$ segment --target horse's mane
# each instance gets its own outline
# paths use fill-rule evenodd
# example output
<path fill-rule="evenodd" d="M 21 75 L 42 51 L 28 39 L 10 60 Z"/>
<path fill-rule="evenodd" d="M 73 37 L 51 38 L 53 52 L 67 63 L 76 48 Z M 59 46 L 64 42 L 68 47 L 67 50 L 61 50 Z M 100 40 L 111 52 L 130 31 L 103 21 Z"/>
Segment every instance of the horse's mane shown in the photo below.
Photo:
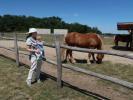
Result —
<path fill-rule="evenodd" d="M 99 34 L 97 34 L 97 35 L 101 42 L 101 49 L 104 49 L 104 45 L 103 40 Z"/>

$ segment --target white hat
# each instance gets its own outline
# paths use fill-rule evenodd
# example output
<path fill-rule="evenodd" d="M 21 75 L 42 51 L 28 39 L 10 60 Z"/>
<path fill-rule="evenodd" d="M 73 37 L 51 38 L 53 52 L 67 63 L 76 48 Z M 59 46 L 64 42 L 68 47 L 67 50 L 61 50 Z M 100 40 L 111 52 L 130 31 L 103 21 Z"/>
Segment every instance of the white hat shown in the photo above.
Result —
<path fill-rule="evenodd" d="M 37 30 L 36 28 L 30 28 L 28 33 L 27 34 L 33 33 L 38 31 Z"/>

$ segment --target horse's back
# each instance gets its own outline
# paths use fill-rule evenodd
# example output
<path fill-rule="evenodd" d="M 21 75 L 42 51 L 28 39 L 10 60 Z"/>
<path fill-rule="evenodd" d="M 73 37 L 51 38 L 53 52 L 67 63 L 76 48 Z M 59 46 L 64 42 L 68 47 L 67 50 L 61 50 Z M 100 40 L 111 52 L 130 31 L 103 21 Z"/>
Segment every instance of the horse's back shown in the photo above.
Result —
<path fill-rule="evenodd" d="M 72 33 L 68 33 L 65 38 L 65 42 L 70 46 L 75 46 L 80 47 L 87 48 L 91 47 L 96 48 L 100 46 L 101 46 L 101 41 L 96 33 L 91 33 L 83 34 L 75 32 L 70 32 Z"/>

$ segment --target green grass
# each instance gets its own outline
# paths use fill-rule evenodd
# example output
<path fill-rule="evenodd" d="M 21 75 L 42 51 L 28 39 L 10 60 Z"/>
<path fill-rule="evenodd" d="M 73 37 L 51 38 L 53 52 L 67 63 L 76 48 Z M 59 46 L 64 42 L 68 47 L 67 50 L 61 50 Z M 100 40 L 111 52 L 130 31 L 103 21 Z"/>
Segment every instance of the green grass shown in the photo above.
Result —
<path fill-rule="evenodd" d="M 43 82 L 42 82 L 39 84 L 36 83 L 31 86 L 33 87 L 29 88 L 26 84 L 25 81 L 28 73 L 28 69 L 24 67 L 18 68 L 16 67 L 15 62 L 6 58 L 0 56 L 0 100 L 95 100 L 95 99 L 89 96 L 83 94 L 77 91 L 70 88 L 64 86 L 61 90 L 57 89 L 57 87 L 56 82 L 48 78 Z"/>

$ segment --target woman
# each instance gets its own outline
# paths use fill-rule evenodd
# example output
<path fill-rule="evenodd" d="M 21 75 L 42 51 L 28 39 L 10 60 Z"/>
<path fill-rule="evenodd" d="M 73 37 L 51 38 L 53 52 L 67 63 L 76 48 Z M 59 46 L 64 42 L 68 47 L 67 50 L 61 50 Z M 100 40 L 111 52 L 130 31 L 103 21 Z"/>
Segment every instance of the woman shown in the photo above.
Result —
<path fill-rule="evenodd" d="M 37 39 L 36 41 L 37 35 L 37 30 L 34 28 L 30 28 L 28 33 L 26 34 L 28 34 L 26 39 L 26 43 L 27 47 L 26 48 L 30 53 L 30 57 L 29 58 L 31 62 L 31 65 L 28 76 L 26 81 L 28 86 L 31 86 L 32 78 L 34 70 L 36 73 L 36 80 L 39 84 L 40 82 L 40 73 L 42 62 L 41 49 L 40 51 L 38 47 L 37 49 Z"/>

